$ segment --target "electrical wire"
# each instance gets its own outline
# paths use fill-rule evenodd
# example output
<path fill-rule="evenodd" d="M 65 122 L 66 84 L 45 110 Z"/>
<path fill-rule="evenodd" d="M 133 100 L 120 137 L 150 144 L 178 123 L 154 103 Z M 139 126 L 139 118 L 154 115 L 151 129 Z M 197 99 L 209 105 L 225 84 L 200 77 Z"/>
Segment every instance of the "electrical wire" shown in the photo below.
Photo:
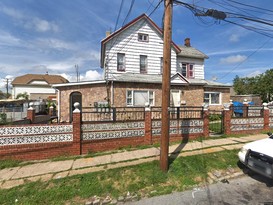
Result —
<path fill-rule="evenodd" d="M 266 40 L 263 44 L 250 54 L 242 61 L 233 68 L 228 72 L 226 73 L 221 77 L 218 79 L 222 79 L 224 78 L 231 73 L 241 65 L 252 56 L 265 46 L 271 39 L 272 38 L 270 38 Z"/>
<path fill-rule="evenodd" d="M 114 31 L 116 31 L 119 20 L 121 12 L 124 2 L 124 0 L 121 0 L 121 2 L 119 10 L 117 19 L 115 25 Z"/>
<path fill-rule="evenodd" d="M 124 26 L 124 25 L 128 18 L 131 12 L 135 2 L 135 0 L 131 0 L 131 2 L 129 10 L 127 13 L 127 14 L 123 22 L 122 26 Z"/>

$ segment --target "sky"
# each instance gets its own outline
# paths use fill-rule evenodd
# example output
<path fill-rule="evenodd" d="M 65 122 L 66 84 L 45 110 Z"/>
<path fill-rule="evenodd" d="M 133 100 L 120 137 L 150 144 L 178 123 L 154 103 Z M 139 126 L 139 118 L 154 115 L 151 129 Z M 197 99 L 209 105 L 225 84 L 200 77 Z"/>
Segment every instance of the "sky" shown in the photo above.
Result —
<path fill-rule="evenodd" d="M 102 79 L 102 70 L 100 66 L 100 43 L 105 37 L 107 31 L 114 31 L 145 12 L 161 28 L 164 10 L 163 2 L 156 7 L 161 0 L 0 0 L 0 87 L 4 88 L 7 79 L 11 80 L 18 76 L 26 74 L 56 74 L 64 76 L 71 82 L 76 81 L 76 64 L 82 81 L 97 80 Z M 214 9 L 220 11 L 229 12 L 226 19 L 232 23 L 213 18 L 209 16 L 203 17 L 197 17 L 185 6 L 174 4 L 173 10 L 172 39 L 178 45 L 183 45 L 185 38 L 190 37 L 191 45 L 210 57 L 205 62 L 205 79 L 230 84 L 236 75 L 240 77 L 250 77 L 260 74 L 273 67 L 273 53 L 272 26 L 253 22 L 235 16 L 242 15 L 255 19 L 272 19 L 273 13 L 273 3 L 269 0 L 254 0 L 250 1 L 242 0 L 185 0 L 184 2 L 204 12 L 208 9 Z M 250 31 L 249 26 L 254 27 L 256 32 Z M 257 31 L 265 33 L 264 36 Z M 247 6 L 242 4 L 252 5 Z"/>

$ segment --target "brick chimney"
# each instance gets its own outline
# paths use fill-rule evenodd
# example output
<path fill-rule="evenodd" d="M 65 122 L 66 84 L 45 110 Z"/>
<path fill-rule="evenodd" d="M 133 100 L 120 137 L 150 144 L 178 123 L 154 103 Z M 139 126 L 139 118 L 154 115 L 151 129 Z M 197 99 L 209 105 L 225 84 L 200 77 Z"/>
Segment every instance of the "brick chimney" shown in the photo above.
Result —
<path fill-rule="evenodd" d="M 184 45 L 187 47 L 191 47 L 190 40 L 190 38 L 186 38 L 184 41 Z"/>
<path fill-rule="evenodd" d="M 110 36 L 111 35 L 111 31 L 106 31 L 106 37 Z"/>

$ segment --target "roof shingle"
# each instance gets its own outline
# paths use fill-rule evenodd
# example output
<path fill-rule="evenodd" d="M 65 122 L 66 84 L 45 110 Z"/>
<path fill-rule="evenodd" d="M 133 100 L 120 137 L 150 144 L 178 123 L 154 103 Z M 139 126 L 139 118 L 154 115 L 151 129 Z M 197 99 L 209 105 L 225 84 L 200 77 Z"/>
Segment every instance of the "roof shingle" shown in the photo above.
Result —
<path fill-rule="evenodd" d="M 13 85 L 25 85 L 29 84 L 33 81 L 46 81 L 49 85 L 63 83 L 68 83 L 69 81 L 63 77 L 59 75 L 55 75 L 41 74 L 27 74 L 25 75 L 16 77 L 11 83 Z"/>

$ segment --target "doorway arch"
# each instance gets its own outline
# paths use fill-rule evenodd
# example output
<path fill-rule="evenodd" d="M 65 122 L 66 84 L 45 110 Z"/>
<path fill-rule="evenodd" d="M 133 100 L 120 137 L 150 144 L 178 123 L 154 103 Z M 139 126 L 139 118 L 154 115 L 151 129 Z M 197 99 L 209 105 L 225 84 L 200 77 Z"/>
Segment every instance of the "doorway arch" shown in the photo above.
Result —
<path fill-rule="evenodd" d="M 80 103 L 80 105 L 79 109 L 81 110 L 82 104 L 82 94 L 79 92 L 72 92 L 70 95 L 70 122 L 72 122 L 73 118 L 73 114 L 74 108 L 75 110 L 74 103 L 76 102 Z"/>

